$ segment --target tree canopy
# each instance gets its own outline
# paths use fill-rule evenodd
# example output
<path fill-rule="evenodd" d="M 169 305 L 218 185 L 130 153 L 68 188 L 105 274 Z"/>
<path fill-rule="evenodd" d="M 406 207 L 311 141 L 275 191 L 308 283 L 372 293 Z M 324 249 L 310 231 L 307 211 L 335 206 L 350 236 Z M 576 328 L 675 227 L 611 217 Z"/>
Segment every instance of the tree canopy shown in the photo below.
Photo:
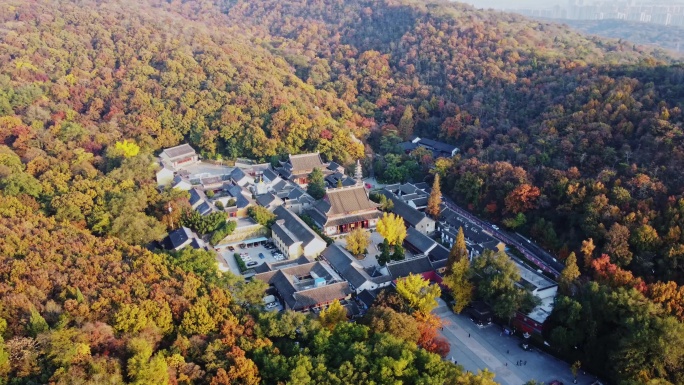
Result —
<path fill-rule="evenodd" d="M 389 246 L 401 246 L 402 243 L 406 236 L 406 226 L 402 217 L 392 213 L 384 213 L 382 217 L 378 220 L 377 227 L 377 231 L 386 239 Z"/>

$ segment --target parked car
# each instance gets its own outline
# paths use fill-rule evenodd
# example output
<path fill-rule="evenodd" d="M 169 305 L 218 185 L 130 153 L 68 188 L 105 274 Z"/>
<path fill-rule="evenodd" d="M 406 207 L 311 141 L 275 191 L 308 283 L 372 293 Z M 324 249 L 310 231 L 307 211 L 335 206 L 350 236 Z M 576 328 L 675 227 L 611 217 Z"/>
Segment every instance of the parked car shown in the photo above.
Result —
<path fill-rule="evenodd" d="M 263 253 L 259 253 L 259 255 L 258 255 L 260 259 L 265 259 L 265 255 Z"/>
<path fill-rule="evenodd" d="M 266 309 L 270 309 L 274 308 L 278 306 L 277 302 L 272 302 L 267 304 L 266 305 Z"/>
<path fill-rule="evenodd" d="M 236 249 L 232 246 L 228 246 L 228 250 L 233 251 Z"/>
<path fill-rule="evenodd" d="M 247 263 L 246 266 L 251 267 L 256 266 L 258 263 L 254 261 L 251 261 Z"/>

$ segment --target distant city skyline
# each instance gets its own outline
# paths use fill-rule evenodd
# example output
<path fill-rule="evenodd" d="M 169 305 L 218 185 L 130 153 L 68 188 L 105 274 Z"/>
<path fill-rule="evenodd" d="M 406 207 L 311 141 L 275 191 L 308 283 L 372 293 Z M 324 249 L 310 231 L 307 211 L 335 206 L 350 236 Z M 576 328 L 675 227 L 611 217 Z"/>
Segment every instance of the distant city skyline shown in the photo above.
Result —
<path fill-rule="evenodd" d="M 500 0 L 462 0 L 466 3 L 479 8 L 490 8 L 509 11 L 532 17 L 540 17 L 567 20 L 621 20 L 666 25 L 684 26 L 684 0 L 545 0 L 516 0 L 512 1 Z"/>

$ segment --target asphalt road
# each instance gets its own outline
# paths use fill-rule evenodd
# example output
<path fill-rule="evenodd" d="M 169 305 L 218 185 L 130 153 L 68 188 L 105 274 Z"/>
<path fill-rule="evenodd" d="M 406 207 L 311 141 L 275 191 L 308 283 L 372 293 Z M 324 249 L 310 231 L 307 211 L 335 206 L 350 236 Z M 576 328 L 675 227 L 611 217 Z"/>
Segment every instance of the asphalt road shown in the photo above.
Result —
<path fill-rule="evenodd" d="M 536 265 L 541 270 L 552 274 L 557 277 L 564 266 L 554 260 L 553 257 L 547 253 L 533 252 L 527 242 L 517 239 L 506 232 L 493 228 L 491 223 L 485 221 L 473 215 L 453 202 L 452 200 L 447 197 L 443 196 L 443 202 L 450 208 L 462 216 L 479 226 L 484 230 L 492 234 L 493 237 L 510 246 L 516 247 L 525 257 Z"/>

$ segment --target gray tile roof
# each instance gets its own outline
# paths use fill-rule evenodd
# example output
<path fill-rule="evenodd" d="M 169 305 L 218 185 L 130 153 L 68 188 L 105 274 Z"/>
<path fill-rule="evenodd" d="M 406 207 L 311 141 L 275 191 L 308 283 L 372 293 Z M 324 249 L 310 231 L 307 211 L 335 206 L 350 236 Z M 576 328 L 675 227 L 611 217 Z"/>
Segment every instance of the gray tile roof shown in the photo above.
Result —
<path fill-rule="evenodd" d="M 434 268 L 438 269 L 446 267 L 450 251 L 441 244 L 437 244 L 437 246 L 428 252 L 428 257 Z"/>
<path fill-rule="evenodd" d="M 356 185 L 356 180 L 350 177 L 345 177 L 342 182 L 343 187 L 347 187 Z"/>
<path fill-rule="evenodd" d="M 367 210 L 372 210 L 377 208 L 377 205 L 370 201 L 364 187 L 362 186 L 354 186 L 328 190 L 324 199 L 330 203 L 331 208 L 327 212 L 328 215 L 346 214 Z"/>
<path fill-rule="evenodd" d="M 289 155 L 290 173 L 295 174 L 305 172 L 311 172 L 314 168 L 318 168 L 322 170 L 325 166 L 320 157 L 319 153 L 308 153 L 310 154 Z"/>
<path fill-rule="evenodd" d="M 436 242 L 427 236 L 412 227 L 407 227 L 407 235 L 404 241 L 407 244 L 411 246 L 418 251 L 422 253 L 427 253 L 436 246 Z"/>
<path fill-rule="evenodd" d="M 337 186 L 337 181 L 340 180 L 344 179 L 344 174 L 343 174 L 339 172 L 335 172 L 331 174 L 326 176 L 325 179 L 326 182 L 329 188 L 336 188 Z"/>
<path fill-rule="evenodd" d="M 281 180 L 272 186 L 273 190 L 277 193 L 286 189 L 291 184 L 287 181 L 285 180 Z"/>
<path fill-rule="evenodd" d="M 449 144 L 437 141 L 431 139 L 427 139 L 421 138 L 419 141 L 419 143 L 428 147 L 430 147 L 438 151 L 451 154 L 453 150 L 457 149 L 457 147 Z"/>
<path fill-rule="evenodd" d="M 202 194 L 201 194 L 196 190 L 198 189 L 192 189 L 189 191 L 190 197 L 189 201 L 191 205 L 191 206 L 195 206 L 198 203 L 203 200 Z"/>
<path fill-rule="evenodd" d="M 287 238 L 292 239 L 293 243 L 300 240 L 305 245 L 306 245 L 315 239 L 322 239 L 305 223 L 294 213 L 283 206 L 279 206 L 273 211 L 279 220 L 283 220 L 285 222 L 279 225 L 282 231 L 289 233 Z M 278 221 L 273 227 L 277 227 Z"/>
<path fill-rule="evenodd" d="M 294 235 L 291 236 L 286 229 L 285 224 L 277 222 L 272 225 L 271 230 L 288 248 L 299 241 Z"/>
<path fill-rule="evenodd" d="M 203 202 L 202 204 L 198 206 L 195 210 L 204 216 L 212 212 L 211 206 L 206 202 Z"/>
<path fill-rule="evenodd" d="M 420 198 L 413 199 L 412 202 L 416 207 L 422 207 L 427 206 L 427 203 L 429 198 L 427 197 L 418 197 Z"/>
<path fill-rule="evenodd" d="M 231 186 L 228 190 L 229 195 L 236 199 L 236 206 L 239 208 L 243 208 L 248 206 L 250 202 L 246 199 L 242 193 L 242 189 L 240 186 L 234 185 L 236 186 Z"/>
<path fill-rule="evenodd" d="M 360 287 L 371 278 L 366 276 L 365 272 L 359 270 L 353 266 L 352 256 L 350 255 L 337 244 L 332 244 L 323 251 L 321 255 L 341 276 L 352 284 L 356 288 Z"/>
<path fill-rule="evenodd" d="M 277 199 L 277 197 L 270 193 L 266 193 L 268 194 L 263 194 L 256 197 L 256 202 L 261 206 L 267 207 L 268 206 Z"/>
<path fill-rule="evenodd" d="M 172 231 L 168 235 L 169 245 L 171 249 L 175 249 L 183 244 L 193 237 L 192 233 L 190 229 L 186 227 L 182 227 Z"/>
<path fill-rule="evenodd" d="M 327 169 L 333 171 L 337 171 L 341 166 L 335 162 L 333 161 L 328 164 Z"/>
<path fill-rule="evenodd" d="M 302 288 L 301 284 L 297 284 L 296 277 L 309 276 L 313 273 L 329 282 L 332 278 L 326 269 L 322 266 L 320 262 L 313 262 L 305 264 L 299 265 L 284 268 L 280 270 L 257 274 L 253 277 L 274 286 L 280 295 L 290 308 L 294 310 L 301 310 L 305 308 L 347 297 L 351 292 L 348 282 L 330 282 L 323 286 L 310 288 Z"/>
<path fill-rule="evenodd" d="M 448 265 L 447 264 L 448 259 L 444 259 L 442 260 L 431 260 L 432 265 L 435 270 L 438 269 L 444 268 Z"/>
<path fill-rule="evenodd" d="M 412 207 L 405 202 L 398 198 L 393 194 L 387 191 L 381 191 L 385 196 L 393 201 L 394 206 L 393 207 L 392 212 L 400 216 L 408 223 L 412 226 L 417 227 L 420 223 L 429 222 L 434 222 L 434 220 L 428 217 L 423 213 Z"/>
<path fill-rule="evenodd" d="M 285 179 L 289 179 L 292 175 L 292 173 L 288 168 L 284 167 L 279 167 L 275 169 L 279 174 L 281 176 Z"/>
<path fill-rule="evenodd" d="M 296 187 L 290 191 L 287 197 L 289 199 L 296 199 L 300 197 L 306 193 L 300 188 Z"/>
<path fill-rule="evenodd" d="M 269 168 L 267 168 L 267 169 L 263 171 L 263 176 L 269 181 L 274 181 L 278 176 L 278 175 L 273 169 Z"/>
<path fill-rule="evenodd" d="M 271 271 L 271 269 L 267 263 L 263 263 L 254 267 L 253 269 L 257 275 L 258 274 L 259 274 Z"/>
<path fill-rule="evenodd" d="M 422 257 L 420 258 L 414 258 L 392 263 L 387 265 L 388 270 L 394 279 L 402 278 L 407 276 L 411 274 L 420 274 L 434 270 L 430 262 L 427 257 Z"/>
<path fill-rule="evenodd" d="M 410 194 L 414 194 L 416 191 L 416 187 L 413 185 L 409 183 L 404 183 L 406 184 L 402 184 L 399 189 L 401 191 L 402 195 Z"/>
<path fill-rule="evenodd" d="M 234 168 L 230 175 L 232 179 L 236 182 L 240 181 L 241 180 L 246 177 L 246 175 L 240 168 L 236 167 L 237 168 Z"/>
<path fill-rule="evenodd" d="M 326 224 L 327 218 L 317 210 L 311 209 L 305 211 L 305 214 L 309 216 L 319 227 L 323 227 Z"/>
<path fill-rule="evenodd" d="M 331 209 L 331 207 L 330 203 L 324 200 L 318 200 L 314 205 L 314 206 L 320 213 L 325 214 Z"/>
<path fill-rule="evenodd" d="M 194 237 L 189 245 L 189 246 L 194 248 L 197 249 L 203 249 L 208 250 L 208 249 L 204 241 L 200 239 Z"/>
<path fill-rule="evenodd" d="M 357 295 L 357 299 L 361 301 L 366 307 L 366 308 L 370 308 L 375 300 L 377 296 L 377 294 L 375 290 L 371 291 L 367 290 L 363 290 L 362 292 Z"/>
<path fill-rule="evenodd" d="M 474 226 L 468 221 L 451 209 L 447 208 L 440 213 L 440 223 L 439 227 L 441 232 L 444 232 L 455 238 L 459 228 L 463 227 L 465 236 L 467 240 L 478 244 L 495 240 L 494 238 L 486 234 L 478 227 Z M 445 228 L 444 224 L 448 224 L 451 228 Z"/>
<path fill-rule="evenodd" d="M 440 244 L 437 244 L 437 246 L 431 250 L 430 250 L 429 254 L 430 260 L 434 262 L 434 261 L 447 260 L 449 256 L 450 252 L 450 250 Z"/>
<path fill-rule="evenodd" d="M 190 145 L 186 144 L 181 145 L 177 146 L 163 150 L 163 153 L 167 156 L 172 160 L 179 158 L 183 158 L 192 156 L 197 155 L 195 151 Z"/>
<path fill-rule="evenodd" d="M 348 297 L 352 293 L 348 282 L 339 282 L 320 287 L 298 292 L 293 295 L 296 301 L 292 307 L 293 310 L 298 310 L 330 302 Z"/>

